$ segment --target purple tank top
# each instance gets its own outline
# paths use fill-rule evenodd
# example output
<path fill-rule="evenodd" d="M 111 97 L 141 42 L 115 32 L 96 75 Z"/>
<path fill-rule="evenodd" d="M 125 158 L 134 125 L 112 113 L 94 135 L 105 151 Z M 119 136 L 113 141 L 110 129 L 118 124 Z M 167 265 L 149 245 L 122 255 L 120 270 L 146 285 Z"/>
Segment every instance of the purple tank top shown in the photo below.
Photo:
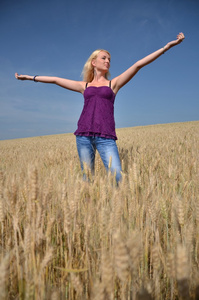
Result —
<path fill-rule="evenodd" d="M 78 122 L 78 127 L 74 134 L 82 136 L 98 136 L 107 138 L 111 138 L 116 140 L 117 138 L 115 131 L 114 108 L 115 95 L 111 88 L 112 87 L 104 86 L 98 87 L 90 86 L 85 89 L 84 94 L 84 106 Z"/>

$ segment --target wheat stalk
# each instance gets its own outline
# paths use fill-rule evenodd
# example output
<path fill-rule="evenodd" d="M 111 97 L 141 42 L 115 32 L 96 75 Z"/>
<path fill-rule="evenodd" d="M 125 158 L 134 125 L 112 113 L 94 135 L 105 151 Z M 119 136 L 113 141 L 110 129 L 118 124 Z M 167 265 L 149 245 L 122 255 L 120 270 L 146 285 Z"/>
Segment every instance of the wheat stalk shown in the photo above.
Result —
<path fill-rule="evenodd" d="M 2 280 L 6 287 L 2 293 L 7 297 L 31 299 L 67 299 L 71 300 L 82 299 L 155 299 L 197 298 L 198 276 L 199 272 L 198 263 L 199 235 L 198 175 L 199 121 L 179 124 L 172 124 L 122 129 L 118 130 L 118 146 L 123 167 L 122 182 L 116 187 L 114 177 L 111 173 L 107 175 L 98 153 L 96 157 L 96 173 L 92 174 L 85 168 L 88 181 L 83 181 L 73 135 L 61 135 L 9 141 L 0 141 L 1 170 L 0 175 L 0 258 L 2 264 L 7 252 L 12 254 L 9 259 L 9 267 L 4 267 Z"/>

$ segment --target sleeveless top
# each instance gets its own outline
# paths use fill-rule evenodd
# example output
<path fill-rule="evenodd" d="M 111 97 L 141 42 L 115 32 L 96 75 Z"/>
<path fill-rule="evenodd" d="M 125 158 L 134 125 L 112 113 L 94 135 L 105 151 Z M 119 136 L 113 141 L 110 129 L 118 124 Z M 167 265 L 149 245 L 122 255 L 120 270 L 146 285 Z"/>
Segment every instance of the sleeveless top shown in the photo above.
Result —
<path fill-rule="evenodd" d="M 108 86 L 102 86 L 98 87 L 92 86 L 87 87 L 88 83 L 86 83 L 84 94 L 84 106 L 78 122 L 78 127 L 74 134 L 81 136 L 97 136 L 117 140 L 117 138 L 115 130 L 114 109 L 115 94 L 111 88 L 111 80 Z"/>

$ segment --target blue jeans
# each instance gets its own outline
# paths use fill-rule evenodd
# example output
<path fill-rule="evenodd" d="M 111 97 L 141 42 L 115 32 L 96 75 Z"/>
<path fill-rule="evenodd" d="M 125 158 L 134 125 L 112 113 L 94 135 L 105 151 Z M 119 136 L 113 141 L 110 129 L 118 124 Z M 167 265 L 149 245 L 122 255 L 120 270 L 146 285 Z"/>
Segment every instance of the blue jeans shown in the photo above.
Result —
<path fill-rule="evenodd" d="M 122 172 L 118 149 L 116 143 L 117 142 L 113 139 L 109 139 L 101 137 L 95 136 L 92 137 L 88 136 L 76 136 L 77 151 L 78 151 L 81 167 L 82 171 L 84 168 L 84 163 L 86 163 L 91 170 L 92 174 L 94 174 L 94 167 L 96 150 L 96 148 L 99 153 L 105 167 L 107 171 L 111 171 L 112 173 L 116 175 L 116 179 L 117 183 L 122 179 L 121 170 Z"/>

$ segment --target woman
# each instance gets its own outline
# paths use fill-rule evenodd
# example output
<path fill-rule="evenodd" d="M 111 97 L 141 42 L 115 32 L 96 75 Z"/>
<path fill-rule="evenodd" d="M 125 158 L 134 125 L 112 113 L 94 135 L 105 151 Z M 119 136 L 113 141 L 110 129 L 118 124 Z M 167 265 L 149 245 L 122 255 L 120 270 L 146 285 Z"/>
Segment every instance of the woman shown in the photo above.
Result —
<path fill-rule="evenodd" d="M 121 180 L 121 165 L 118 151 L 116 143 L 117 138 L 115 133 L 114 110 L 114 101 L 117 93 L 127 82 L 131 80 L 140 69 L 152 62 L 167 51 L 172 47 L 182 42 L 184 38 L 184 33 L 179 33 L 176 40 L 167 43 L 167 45 L 138 61 L 124 72 L 110 81 L 108 80 L 110 64 L 110 53 L 105 50 L 97 50 L 92 53 L 85 65 L 83 71 L 83 81 L 76 81 L 60 78 L 58 77 L 21 75 L 15 74 L 15 78 L 22 80 L 32 80 L 37 82 L 50 83 L 56 84 L 64 88 L 84 94 L 84 106 L 78 123 L 78 127 L 74 134 L 76 135 L 76 142 L 82 170 L 84 169 L 84 164 L 88 165 L 94 175 L 94 165 L 96 149 L 97 149 L 100 155 L 106 169 L 115 174 L 117 183 Z"/>

